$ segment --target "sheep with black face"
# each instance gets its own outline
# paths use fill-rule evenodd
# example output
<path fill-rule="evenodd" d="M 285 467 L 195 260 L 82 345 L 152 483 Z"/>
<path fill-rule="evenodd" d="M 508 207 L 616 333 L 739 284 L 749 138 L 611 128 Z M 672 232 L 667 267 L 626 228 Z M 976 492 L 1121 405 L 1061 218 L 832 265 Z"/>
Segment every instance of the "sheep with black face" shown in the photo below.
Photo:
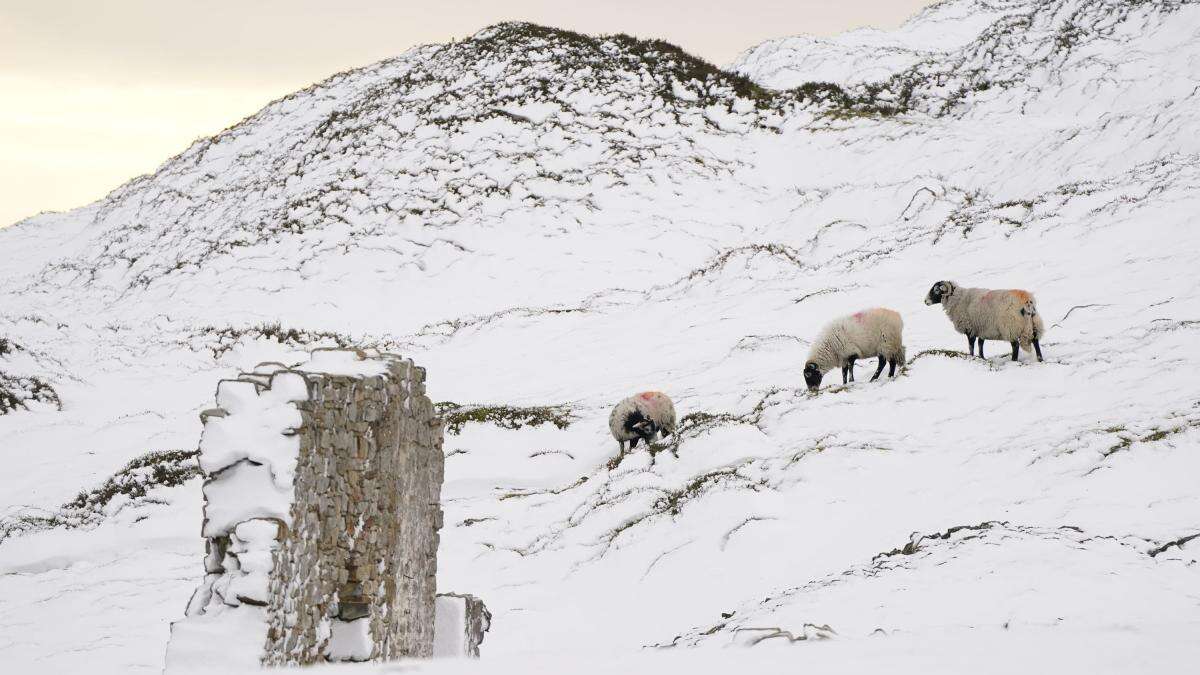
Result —
<path fill-rule="evenodd" d="M 825 326 L 814 342 L 804 369 L 804 377 L 809 389 L 814 391 L 818 389 L 825 373 L 834 368 L 841 368 L 843 384 L 854 381 L 853 367 L 857 359 L 878 357 L 878 366 L 872 381 L 879 377 L 885 365 L 889 365 L 888 377 L 894 377 L 897 363 L 904 364 L 905 350 L 902 338 L 903 322 L 898 312 L 884 308 L 872 308 L 837 319 Z"/>
<path fill-rule="evenodd" d="M 967 336 L 971 355 L 975 356 L 975 342 L 979 343 L 979 357 L 984 358 L 984 340 L 1001 340 L 1011 345 L 1013 362 L 1018 360 L 1019 347 L 1036 353 L 1038 361 L 1043 361 L 1039 340 L 1044 336 L 1045 328 L 1032 293 L 1019 289 L 994 290 L 982 288 L 964 288 L 951 281 L 939 281 L 932 286 L 925 299 L 927 305 L 940 304 L 957 331 Z"/>
<path fill-rule="evenodd" d="M 610 414 L 609 424 L 612 435 L 618 442 L 621 453 L 625 451 L 625 443 L 629 442 L 629 449 L 636 448 L 639 441 L 645 441 L 647 445 L 658 435 L 664 437 L 676 431 L 676 413 L 671 399 L 661 392 L 642 392 L 621 401 L 615 406 Z"/>

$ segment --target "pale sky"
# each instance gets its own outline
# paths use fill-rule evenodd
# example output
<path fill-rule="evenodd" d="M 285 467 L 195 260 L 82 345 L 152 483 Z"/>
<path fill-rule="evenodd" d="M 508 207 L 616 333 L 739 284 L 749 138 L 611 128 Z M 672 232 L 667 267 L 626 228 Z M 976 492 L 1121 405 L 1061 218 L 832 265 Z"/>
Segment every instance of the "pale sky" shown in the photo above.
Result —
<path fill-rule="evenodd" d="M 221 131 L 273 100 L 338 72 L 399 54 L 414 45 L 464 38 L 489 24 L 507 20 L 523 20 L 595 34 L 620 32 L 667 40 L 722 66 L 744 49 L 771 38 L 799 34 L 830 35 L 861 26 L 894 27 L 931 0 L 726 0 L 708 3 L 691 0 L 613 0 L 585 3 L 544 0 L 426 0 L 419 2 L 283 0 L 0 0 L 0 227 L 43 210 L 64 210 L 91 202 L 132 177 L 154 170 L 162 161 L 186 148 L 194 139 Z"/>

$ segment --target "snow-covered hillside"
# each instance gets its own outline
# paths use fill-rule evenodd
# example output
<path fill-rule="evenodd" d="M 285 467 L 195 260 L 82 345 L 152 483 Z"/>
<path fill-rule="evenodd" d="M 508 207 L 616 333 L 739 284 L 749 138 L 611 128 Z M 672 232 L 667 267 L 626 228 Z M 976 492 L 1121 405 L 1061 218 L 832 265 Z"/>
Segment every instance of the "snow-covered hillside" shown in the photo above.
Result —
<path fill-rule="evenodd" d="M 750 49 L 726 74 L 664 43 L 584 36 L 525 24 L 499 24 L 457 44 L 422 47 L 298 92 L 76 212 L 38 216 L 0 231 L 0 659 L 15 672 L 159 672 L 167 635 L 201 574 L 200 487 L 191 456 L 217 381 L 265 360 L 289 361 L 314 346 L 372 344 L 403 353 L 429 369 L 429 393 L 449 418 L 439 587 L 482 596 L 495 617 L 476 670 L 581 667 L 586 672 L 812 667 L 848 673 L 883 664 L 896 672 L 1033 669 L 1085 672 L 1179 671 L 1200 659 L 1200 355 L 1195 348 L 1200 321 L 1200 136 L 1200 3 L 1173 0 L 947 0 L 892 33 L 860 31 L 829 40 L 790 37 Z M 901 312 L 910 362 L 896 380 L 833 385 L 809 394 L 800 375 L 811 339 L 828 318 L 875 305 Z M 1044 361 L 1010 362 L 999 342 L 974 361 L 940 309 L 921 302 L 936 280 L 1034 291 L 1048 326 Z M 606 426 L 609 406 L 642 388 L 670 392 L 684 421 L 678 442 L 619 458 Z M 429 672 L 459 672 L 466 665 L 431 664 Z"/>

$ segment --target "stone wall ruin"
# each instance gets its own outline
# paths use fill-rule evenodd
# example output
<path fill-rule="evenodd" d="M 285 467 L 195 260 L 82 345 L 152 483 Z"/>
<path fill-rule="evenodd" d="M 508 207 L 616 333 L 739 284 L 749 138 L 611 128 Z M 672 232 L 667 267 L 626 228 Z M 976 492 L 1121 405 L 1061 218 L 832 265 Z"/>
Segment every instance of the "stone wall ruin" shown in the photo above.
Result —
<path fill-rule="evenodd" d="M 302 665 L 328 661 L 360 661 L 432 656 L 434 644 L 437 553 L 442 514 L 439 501 L 443 477 L 442 426 L 424 389 L 425 371 L 399 356 L 354 350 L 316 350 L 308 362 L 292 367 L 270 362 L 217 386 L 217 407 L 204 412 L 199 464 L 206 475 L 203 536 L 206 540 L 205 577 L 187 607 L 186 618 L 174 624 L 167 656 L 167 672 L 260 665 Z"/>

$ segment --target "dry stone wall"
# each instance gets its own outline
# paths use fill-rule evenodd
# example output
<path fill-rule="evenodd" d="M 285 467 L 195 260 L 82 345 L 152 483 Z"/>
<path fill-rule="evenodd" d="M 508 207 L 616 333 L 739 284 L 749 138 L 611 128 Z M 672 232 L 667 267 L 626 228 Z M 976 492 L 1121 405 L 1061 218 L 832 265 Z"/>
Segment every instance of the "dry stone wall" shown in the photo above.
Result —
<path fill-rule="evenodd" d="M 303 365 L 262 364 L 251 373 L 218 384 L 217 408 L 204 412 L 200 462 L 206 474 L 204 536 L 207 540 L 206 575 L 188 607 L 187 618 L 173 625 L 167 660 L 168 673 L 218 666 L 301 665 L 327 661 L 385 660 L 433 655 L 437 553 L 442 517 L 439 501 L 443 476 L 442 427 L 424 390 L 425 371 L 399 356 L 353 350 L 319 350 Z"/>
<path fill-rule="evenodd" d="M 445 593 L 438 595 L 436 601 L 436 615 L 435 638 L 433 657 L 460 657 L 479 658 L 480 648 L 486 633 L 490 628 L 492 616 L 481 599 L 469 594 Z"/>

